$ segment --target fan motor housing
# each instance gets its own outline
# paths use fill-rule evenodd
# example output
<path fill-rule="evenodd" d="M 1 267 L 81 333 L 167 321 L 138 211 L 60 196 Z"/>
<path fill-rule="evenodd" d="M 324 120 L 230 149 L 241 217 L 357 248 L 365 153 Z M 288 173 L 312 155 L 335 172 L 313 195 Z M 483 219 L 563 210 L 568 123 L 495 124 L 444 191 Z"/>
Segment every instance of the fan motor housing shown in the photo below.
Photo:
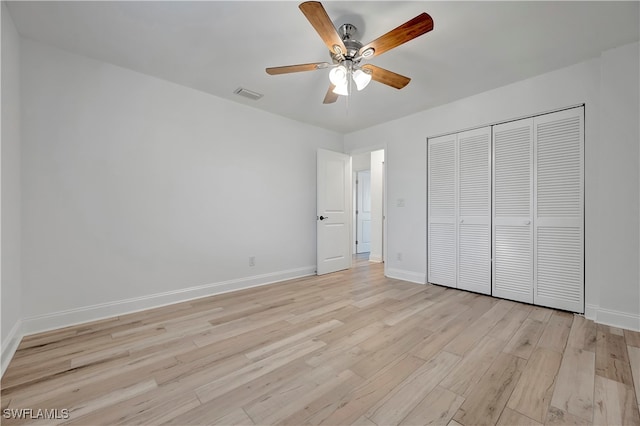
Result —
<path fill-rule="evenodd" d="M 342 55 L 332 53 L 331 55 L 334 63 L 339 63 L 343 60 L 353 60 L 358 54 L 363 45 L 361 42 L 353 38 L 357 32 L 357 28 L 351 24 L 347 23 L 340 26 L 338 30 L 339 33 L 347 50 L 347 52 Z"/>
<path fill-rule="evenodd" d="M 361 47 L 362 47 L 362 43 L 356 40 L 344 40 L 345 47 L 347 48 L 347 53 L 345 56 L 354 58 L 358 53 Z"/>

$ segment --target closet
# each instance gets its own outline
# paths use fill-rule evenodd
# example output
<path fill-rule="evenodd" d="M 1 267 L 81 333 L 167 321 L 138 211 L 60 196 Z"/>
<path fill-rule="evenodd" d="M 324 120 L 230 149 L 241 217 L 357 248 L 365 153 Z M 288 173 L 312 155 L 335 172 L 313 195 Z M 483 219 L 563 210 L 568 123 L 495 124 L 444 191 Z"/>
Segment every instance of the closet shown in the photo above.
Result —
<path fill-rule="evenodd" d="M 490 295 L 491 289 L 490 256 L 491 226 L 491 128 L 487 127 L 440 137 L 429 140 L 428 161 L 429 176 L 428 181 L 428 245 L 429 249 L 428 282 Z"/>
<path fill-rule="evenodd" d="M 584 312 L 584 106 L 464 132 L 428 139 L 428 282 L 488 294 L 498 297 L 577 312 Z"/>

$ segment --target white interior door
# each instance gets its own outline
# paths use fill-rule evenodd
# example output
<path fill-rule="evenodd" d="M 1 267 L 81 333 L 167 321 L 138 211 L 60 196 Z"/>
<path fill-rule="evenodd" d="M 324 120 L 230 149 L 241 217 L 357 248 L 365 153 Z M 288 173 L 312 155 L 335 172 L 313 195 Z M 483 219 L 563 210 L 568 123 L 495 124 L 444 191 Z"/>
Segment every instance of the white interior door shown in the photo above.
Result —
<path fill-rule="evenodd" d="M 356 224 L 357 222 L 356 253 L 367 253 L 371 251 L 371 171 L 358 171 L 356 183 L 357 187 Z"/>
<path fill-rule="evenodd" d="M 486 127 L 457 134 L 458 158 L 458 200 L 457 219 L 458 223 L 457 242 L 457 259 L 458 265 L 457 288 L 487 294 L 491 294 L 491 149 L 491 127 Z"/>
<path fill-rule="evenodd" d="M 456 134 L 429 139 L 428 143 L 428 282 L 455 288 L 457 271 L 456 258 L 457 246 L 456 231 Z"/>
<path fill-rule="evenodd" d="M 533 137 L 533 119 L 526 119 L 494 126 L 493 135 L 494 162 L 493 169 L 493 211 L 494 219 L 493 226 L 493 296 L 529 303 L 533 303 Z"/>
<path fill-rule="evenodd" d="M 534 222 L 534 303 L 540 305 L 577 312 L 584 312 L 584 220 L 583 216 L 584 196 L 584 159 L 583 108 L 577 108 L 534 118 L 535 163 L 534 184 L 535 191 L 534 200 L 535 213 Z"/>
<path fill-rule="evenodd" d="M 319 275 L 346 269 L 351 266 L 351 220 L 352 216 L 351 195 L 351 157 L 341 153 L 319 149 L 317 153 L 317 274 Z"/>

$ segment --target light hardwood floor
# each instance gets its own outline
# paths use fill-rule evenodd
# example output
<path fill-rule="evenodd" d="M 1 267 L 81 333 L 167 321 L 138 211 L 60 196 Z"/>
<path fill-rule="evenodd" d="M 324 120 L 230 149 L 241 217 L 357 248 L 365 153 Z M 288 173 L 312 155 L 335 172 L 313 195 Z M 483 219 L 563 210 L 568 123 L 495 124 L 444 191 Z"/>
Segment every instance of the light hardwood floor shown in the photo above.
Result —
<path fill-rule="evenodd" d="M 26 337 L 2 379 L 2 409 L 69 409 L 69 419 L 50 422 L 2 418 L 2 424 L 44 423 L 97 424 L 236 424 L 423 425 L 530 425 L 549 424 L 640 425 L 640 334 L 593 323 L 577 315 L 430 285 L 425 286 L 384 278 L 381 265 L 359 260 L 351 270 L 231 293 Z"/>

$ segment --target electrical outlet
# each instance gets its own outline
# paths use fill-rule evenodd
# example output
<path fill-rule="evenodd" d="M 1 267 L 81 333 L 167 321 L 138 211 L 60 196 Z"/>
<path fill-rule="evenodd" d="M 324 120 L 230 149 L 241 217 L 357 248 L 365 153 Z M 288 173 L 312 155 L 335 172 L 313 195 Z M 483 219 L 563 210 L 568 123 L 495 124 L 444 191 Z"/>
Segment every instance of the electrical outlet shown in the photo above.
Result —
<path fill-rule="evenodd" d="M 251 267 L 255 266 L 255 256 L 250 256 L 249 259 L 249 266 Z"/>
<path fill-rule="evenodd" d="M 397 256 L 396 257 L 398 261 L 402 261 L 402 254 L 401 252 L 397 252 Z"/>

